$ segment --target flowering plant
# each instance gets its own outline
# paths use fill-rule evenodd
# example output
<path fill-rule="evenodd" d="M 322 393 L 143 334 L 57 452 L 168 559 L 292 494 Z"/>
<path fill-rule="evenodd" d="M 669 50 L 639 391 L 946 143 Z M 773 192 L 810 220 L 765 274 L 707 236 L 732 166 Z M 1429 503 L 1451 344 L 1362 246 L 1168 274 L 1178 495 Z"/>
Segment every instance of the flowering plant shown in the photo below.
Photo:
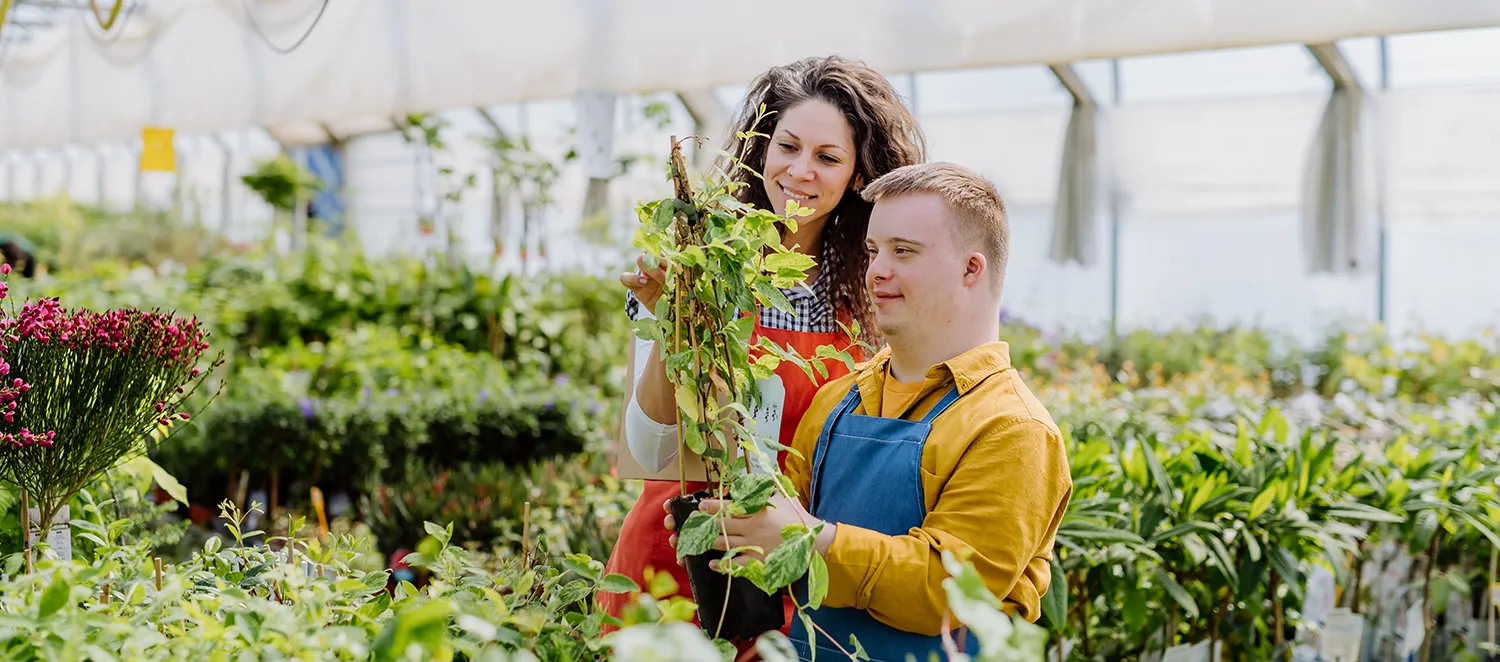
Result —
<path fill-rule="evenodd" d="M 132 308 L 101 312 L 63 308 L 58 299 L 42 298 L 0 312 L 0 380 L 0 464 L 0 474 L 21 488 L 23 502 L 33 499 L 42 523 L 51 523 L 64 504 L 93 478 L 129 455 L 154 445 L 157 437 L 170 436 L 174 422 L 191 419 L 184 405 L 208 374 L 200 364 L 208 343 L 199 322 L 156 311 L 147 312 Z M 8 296 L 8 286 L 0 281 L 0 300 Z M 222 353 L 207 368 L 212 369 L 222 363 Z M 10 268 L 0 265 L 0 275 L 9 275 Z"/>

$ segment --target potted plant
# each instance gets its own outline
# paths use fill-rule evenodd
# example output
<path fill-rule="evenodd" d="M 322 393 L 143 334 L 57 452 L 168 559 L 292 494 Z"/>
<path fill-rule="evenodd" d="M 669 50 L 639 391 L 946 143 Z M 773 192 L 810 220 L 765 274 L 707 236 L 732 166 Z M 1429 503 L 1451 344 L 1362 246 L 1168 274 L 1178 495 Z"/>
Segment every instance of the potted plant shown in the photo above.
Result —
<path fill-rule="evenodd" d="M 0 450 L 0 475 L 20 487 L 23 514 L 30 504 L 37 508 L 42 529 L 50 526 L 69 499 L 94 478 L 128 456 L 154 447 L 157 440 L 173 433 L 174 422 L 191 420 L 186 403 L 213 368 L 222 363 L 222 353 L 208 365 L 202 363 L 208 333 L 196 321 L 157 311 L 147 312 L 132 308 L 101 312 L 63 308 L 58 299 L 36 299 L 0 312 Z M 7 283 L 0 281 L 0 300 L 8 295 Z M 9 265 L 0 265 L 0 275 L 9 275 Z"/>
<path fill-rule="evenodd" d="M 813 550 L 814 530 L 799 526 L 786 531 L 786 542 L 766 557 L 742 564 L 724 563 L 724 573 L 708 569 L 711 558 L 729 559 L 745 549 L 713 554 L 710 550 L 730 512 L 749 514 L 763 509 L 775 493 L 797 498 L 790 480 L 778 472 L 773 457 L 757 463 L 770 471 L 750 471 L 750 456 L 760 456 L 763 448 L 786 449 L 773 439 L 756 443 L 746 421 L 758 398 L 755 379 L 769 377 L 782 361 L 792 361 L 810 375 L 828 376 L 827 366 L 763 339 L 751 344 L 755 318 L 746 314 L 764 306 L 791 307 L 780 290 L 803 282 L 814 260 L 781 245 L 781 228 L 796 229 L 796 219 L 812 213 L 790 202 L 783 216 L 736 200 L 735 191 L 746 184 L 729 180 L 729 172 L 717 172 L 696 186 L 689 183 L 680 141 L 672 137 L 669 171 L 675 196 L 642 204 L 636 210 L 642 225 L 633 242 L 649 256 L 667 265 L 665 290 L 656 307 L 656 318 L 637 322 L 636 334 L 661 344 L 679 412 L 679 474 L 689 452 L 705 458 L 710 489 L 689 495 L 685 484 L 671 505 L 679 531 L 679 554 L 686 562 L 701 626 L 715 638 L 746 640 L 784 624 L 783 589 L 806 576 L 810 601 L 797 607 L 817 607 L 826 591 L 826 567 Z M 713 517 L 698 510 L 699 503 L 709 498 L 733 500 L 732 509 Z M 854 363 L 847 352 L 826 345 L 817 350 L 817 358 Z M 729 170 L 742 167 L 743 152 L 730 160 Z M 745 133 L 746 144 L 766 134 Z M 858 327 L 845 330 L 857 339 Z"/>

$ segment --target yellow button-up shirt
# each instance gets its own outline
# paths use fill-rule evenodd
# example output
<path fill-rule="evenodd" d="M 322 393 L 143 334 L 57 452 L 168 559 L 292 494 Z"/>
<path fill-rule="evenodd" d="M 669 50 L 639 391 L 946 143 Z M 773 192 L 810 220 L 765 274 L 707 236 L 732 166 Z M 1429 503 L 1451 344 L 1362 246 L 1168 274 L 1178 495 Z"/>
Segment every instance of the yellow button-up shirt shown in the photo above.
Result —
<path fill-rule="evenodd" d="M 929 370 L 914 408 L 894 415 L 911 420 L 922 418 L 955 383 L 962 396 L 934 422 L 921 456 L 921 477 L 927 513 L 922 525 L 904 535 L 892 536 L 841 523 L 826 557 L 830 587 L 824 605 L 865 610 L 881 622 L 907 632 L 938 635 L 947 605 L 941 552 L 971 548 L 970 561 L 1006 610 L 1034 622 L 1040 617 L 1040 600 L 1051 582 L 1050 563 L 1055 536 L 1073 490 L 1061 433 L 1041 403 L 1027 388 L 1009 361 L 1007 343 L 995 342 L 979 346 Z M 807 507 L 812 457 L 825 421 L 856 382 L 862 399 L 856 413 L 879 416 L 890 351 L 888 347 L 850 374 L 822 386 L 798 427 L 792 446 L 802 455 L 787 454 L 787 471 Z M 872 494 L 856 498 L 881 499 L 884 495 Z"/>

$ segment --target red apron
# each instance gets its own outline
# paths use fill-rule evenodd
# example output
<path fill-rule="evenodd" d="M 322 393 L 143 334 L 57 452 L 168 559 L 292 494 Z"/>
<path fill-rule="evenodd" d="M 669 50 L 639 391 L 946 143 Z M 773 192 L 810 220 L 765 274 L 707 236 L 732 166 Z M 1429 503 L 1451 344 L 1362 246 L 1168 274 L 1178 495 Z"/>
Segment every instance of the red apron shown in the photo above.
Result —
<path fill-rule="evenodd" d="M 668 543 L 672 532 L 664 527 L 665 511 L 662 504 L 679 493 L 680 485 L 677 481 L 646 480 L 642 493 L 623 523 L 619 538 L 605 569 L 606 574 L 617 573 L 632 579 L 645 590 L 648 584 L 644 578 L 646 567 L 670 572 L 678 586 L 678 595 L 692 599 L 687 570 L 676 562 L 676 550 Z M 775 371 L 785 389 L 778 441 L 790 447 L 797 427 L 820 386 L 850 372 L 842 361 L 822 359 L 830 374 L 827 380 L 815 375 L 816 380 L 810 380 L 804 371 L 791 362 L 782 362 Z M 789 345 L 802 357 L 813 357 L 818 346 L 831 345 L 853 352 L 852 344 L 841 331 L 822 333 L 790 331 L 763 327 L 757 319 L 751 343 L 756 344 L 762 336 L 784 347 Z M 634 596 L 599 592 L 597 596 L 600 607 L 606 614 L 617 617 Z M 688 493 L 709 489 L 706 483 L 688 482 Z M 785 455 L 784 451 L 777 456 L 778 465 L 784 469 Z M 788 599 L 788 624 L 793 607 Z M 605 633 L 616 629 L 605 625 Z"/>

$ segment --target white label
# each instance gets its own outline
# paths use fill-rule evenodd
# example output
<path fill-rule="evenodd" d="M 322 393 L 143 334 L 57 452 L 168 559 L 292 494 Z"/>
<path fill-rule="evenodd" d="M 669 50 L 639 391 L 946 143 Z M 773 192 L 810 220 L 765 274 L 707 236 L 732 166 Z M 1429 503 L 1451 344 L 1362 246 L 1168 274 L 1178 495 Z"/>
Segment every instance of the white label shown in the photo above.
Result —
<path fill-rule="evenodd" d="M 1401 655 L 1404 656 L 1412 654 L 1420 650 L 1425 636 L 1425 621 L 1422 604 L 1419 600 L 1413 604 L 1406 612 L 1406 618 Z"/>
<path fill-rule="evenodd" d="M 766 444 L 767 441 L 780 442 L 780 434 L 784 413 L 786 390 L 782 378 L 778 375 L 773 374 L 769 378 L 757 380 L 761 398 L 759 405 L 751 409 L 751 429 L 762 457 L 750 457 L 751 467 L 758 473 L 770 473 L 770 468 L 776 465 L 777 452 Z"/>
<path fill-rule="evenodd" d="M 1210 662 L 1210 649 L 1208 640 L 1194 645 L 1180 645 L 1172 647 L 1166 650 L 1161 662 Z"/>
<path fill-rule="evenodd" d="M 52 551 L 59 558 L 65 560 L 72 560 L 69 507 L 64 505 L 54 518 L 51 528 L 49 529 L 46 543 L 51 547 Z M 40 514 L 37 508 L 30 508 L 29 513 L 28 537 L 32 545 L 38 544 L 40 536 Z"/>
<path fill-rule="evenodd" d="M 1329 662 L 1359 662 L 1365 624 L 1362 615 L 1350 613 L 1347 609 L 1334 609 L 1327 615 L 1327 622 L 1320 639 L 1320 653 L 1323 659 Z"/>
<path fill-rule="evenodd" d="M 1330 610 L 1334 606 L 1336 585 L 1334 575 L 1322 566 L 1316 566 L 1309 574 L 1306 585 L 1304 605 L 1302 612 L 1304 618 L 1309 622 L 1321 625 L 1325 622 Z"/>

